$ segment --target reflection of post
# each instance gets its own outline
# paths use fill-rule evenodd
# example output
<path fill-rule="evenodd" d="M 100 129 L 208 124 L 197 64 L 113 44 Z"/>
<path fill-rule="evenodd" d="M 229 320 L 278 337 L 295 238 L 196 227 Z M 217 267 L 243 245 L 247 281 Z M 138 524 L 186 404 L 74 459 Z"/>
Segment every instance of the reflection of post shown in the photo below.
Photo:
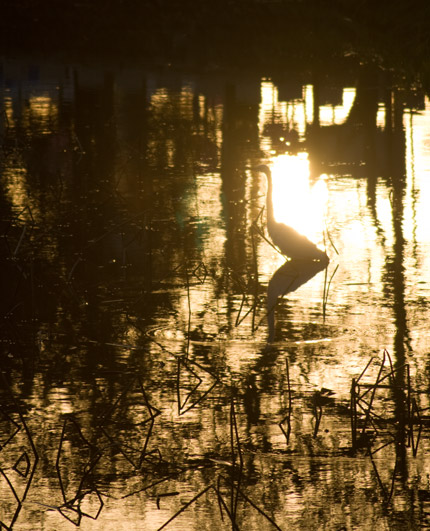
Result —
<path fill-rule="evenodd" d="M 319 81 L 316 73 L 314 77 L 313 92 L 313 119 L 312 128 L 320 128 L 320 90 Z"/>
<path fill-rule="evenodd" d="M 282 265 L 274 274 L 269 282 L 267 296 L 268 341 L 273 342 L 275 335 L 275 308 L 279 297 L 281 297 L 296 290 L 311 279 L 319 272 L 325 269 L 328 265 L 328 261 L 298 260 L 291 260 Z"/>
<path fill-rule="evenodd" d="M 394 366 L 396 370 L 394 390 L 395 412 L 397 423 L 397 442 L 396 449 L 400 473 L 405 477 L 406 473 L 406 440 L 408 416 L 407 407 L 407 402 L 404 389 L 407 387 L 405 365 L 405 345 L 408 341 L 408 332 L 404 293 L 405 285 L 403 259 L 404 261 L 405 242 L 403 234 L 404 200 L 406 186 L 405 173 L 405 139 L 403 127 L 403 106 L 396 91 L 392 91 L 388 100 L 390 104 L 387 108 L 386 136 L 388 157 L 387 177 L 389 178 L 392 188 L 392 211 L 394 242 L 392 253 L 387 256 L 385 267 L 386 294 L 390 297 L 394 315 L 395 329 L 394 345 L 395 359 Z"/>
<path fill-rule="evenodd" d="M 223 135 L 221 153 L 221 172 L 224 216 L 226 228 L 226 256 L 227 264 L 235 270 L 246 267 L 248 243 L 246 239 L 247 229 L 246 231 L 247 210 L 245 198 L 246 194 L 246 181 L 245 172 L 239 168 L 244 167 L 250 151 L 258 146 L 258 105 L 260 97 L 258 78 L 247 83 L 248 91 L 244 94 L 238 94 L 240 87 L 236 84 L 230 84 L 226 86 L 224 105 L 223 128 Z"/>
<path fill-rule="evenodd" d="M 363 129 L 363 139 L 364 143 L 362 156 L 364 160 L 366 170 L 367 194 L 367 204 L 373 219 L 374 225 L 382 241 L 383 237 L 377 215 L 376 204 L 376 188 L 377 178 L 379 174 L 377 166 L 377 120 L 379 89 L 379 83 L 380 71 L 375 65 L 369 65 L 360 69 L 360 74 L 357 85 L 355 101 L 348 117 L 347 122 L 352 128 L 359 126 Z"/>
<path fill-rule="evenodd" d="M 313 92 L 313 123 L 306 133 L 312 174 L 315 178 L 329 167 L 343 166 L 348 163 L 348 174 L 355 176 L 367 176 L 376 172 L 375 167 L 376 163 L 375 148 L 377 140 L 377 120 L 380 72 L 376 67 L 368 66 L 360 69 L 356 90 L 355 100 L 347 118 L 342 124 L 320 125 L 319 110 L 321 102 L 320 88 L 318 84 L 318 77 L 316 77 Z"/>
<path fill-rule="evenodd" d="M 243 238 L 237 238 L 237 234 L 241 232 L 242 224 L 244 219 L 244 211 L 245 182 L 242 175 L 238 170 L 238 166 L 240 158 L 239 153 L 237 121 L 237 108 L 235 88 L 232 84 L 226 87 L 224 106 L 223 133 L 223 138 L 221 156 L 221 175 L 222 181 L 223 203 L 225 217 L 227 237 L 226 244 L 226 252 L 227 262 L 231 262 L 242 265 L 246 262 L 246 256 L 245 243 Z M 241 233 L 245 235 L 245 230 Z"/>
<path fill-rule="evenodd" d="M 380 73 L 377 67 L 373 65 L 367 65 L 360 69 L 357 83 L 355 100 L 350 112 L 346 123 L 354 126 L 359 125 L 363 126 L 366 130 L 373 133 L 376 129 L 376 125 L 378 106 L 378 88 L 379 82 L 378 78 Z"/>

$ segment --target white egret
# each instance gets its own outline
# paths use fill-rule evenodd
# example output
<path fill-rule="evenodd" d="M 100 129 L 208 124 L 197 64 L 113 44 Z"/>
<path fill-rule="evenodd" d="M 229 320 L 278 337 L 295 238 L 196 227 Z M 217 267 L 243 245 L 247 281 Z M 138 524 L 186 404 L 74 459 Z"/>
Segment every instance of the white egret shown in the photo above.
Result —
<path fill-rule="evenodd" d="M 268 233 L 274 245 L 280 250 L 282 254 L 292 259 L 299 260 L 318 260 L 328 264 L 329 260 L 327 254 L 321 250 L 305 236 L 301 234 L 292 227 L 275 220 L 272 195 L 273 191 L 271 169 L 266 165 L 259 165 L 254 169 L 265 174 L 267 178 L 267 190 L 266 205 L 267 227 Z"/>

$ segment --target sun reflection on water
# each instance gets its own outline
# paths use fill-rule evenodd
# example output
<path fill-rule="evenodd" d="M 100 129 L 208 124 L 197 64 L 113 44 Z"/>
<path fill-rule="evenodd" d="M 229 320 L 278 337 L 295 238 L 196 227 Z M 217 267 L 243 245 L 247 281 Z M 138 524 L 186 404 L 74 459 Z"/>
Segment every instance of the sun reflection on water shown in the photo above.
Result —
<path fill-rule="evenodd" d="M 328 199 L 328 189 L 324 174 L 311 186 L 310 179 L 309 159 L 306 153 L 301 153 L 297 155 L 282 155 L 275 158 L 272 166 L 273 180 L 273 199 L 275 216 L 278 222 L 282 222 L 292 227 L 317 243 L 321 238 L 324 228 L 324 222 Z"/>

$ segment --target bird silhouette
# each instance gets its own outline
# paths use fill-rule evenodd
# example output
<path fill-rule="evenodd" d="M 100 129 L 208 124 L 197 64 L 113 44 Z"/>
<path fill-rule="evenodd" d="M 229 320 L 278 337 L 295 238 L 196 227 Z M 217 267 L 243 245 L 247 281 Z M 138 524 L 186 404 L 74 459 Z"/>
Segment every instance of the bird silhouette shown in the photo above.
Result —
<path fill-rule="evenodd" d="M 328 264 L 329 259 L 326 253 L 322 251 L 312 242 L 305 236 L 296 231 L 293 227 L 287 225 L 276 221 L 274 215 L 272 192 L 273 189 L 271 169 L 266 165 L 259 165 L 254 169 L 265 174 L 267 178 L 266 214 L 267 218 L 267 227 L 268 233 L 273 243 L 280 251 L 284 255 L 295 260 L 318 260 Z"/>

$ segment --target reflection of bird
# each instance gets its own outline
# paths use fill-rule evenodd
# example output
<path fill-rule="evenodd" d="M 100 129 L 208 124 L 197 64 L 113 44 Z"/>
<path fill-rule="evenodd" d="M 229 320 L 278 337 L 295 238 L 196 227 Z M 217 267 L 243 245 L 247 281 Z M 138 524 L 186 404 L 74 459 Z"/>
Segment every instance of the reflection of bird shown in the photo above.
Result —
<path fill-rule="evenodd" d="M 275 308 L 277 304 L 278 298 L 295 291 L 301 286 L 307 282 L 319 272 L 325 269 L 328 265 L 328 261 L 300 260 L 293 259 L 283 264 L 273 275 L 268 284 L 267 297 L 268 342 L 273 342 L 275 335 Z"/>
<path fill-rule="evenodd" d="M 328 263 L 329 259 L 326 253 L 317 248 L 317 246 L 306 237 L 298 232 L 293 228 L 283 223 L 280 223 L 275 220 L 274 213 L 272 193 L 272 176 L 270 168 L 266 165 L 258 165 L 255 170 L 266 174 L 267 180 L 267 196 L 266 200 L 267 216 L 267 227 L 270 238 L 276 247 L 285 255 L 293 259 L 320 260 Z"/>

